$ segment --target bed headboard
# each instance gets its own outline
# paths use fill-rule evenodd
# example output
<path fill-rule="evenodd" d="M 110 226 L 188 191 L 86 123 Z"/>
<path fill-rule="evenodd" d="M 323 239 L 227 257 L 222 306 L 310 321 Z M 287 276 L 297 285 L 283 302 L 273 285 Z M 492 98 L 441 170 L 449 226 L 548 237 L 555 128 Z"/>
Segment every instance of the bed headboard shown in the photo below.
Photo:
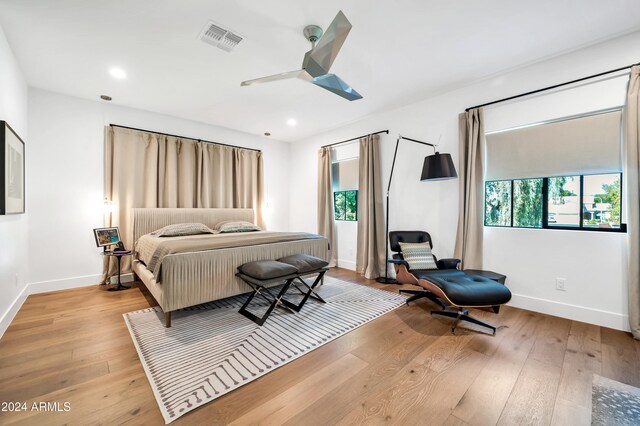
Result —
<path fill-rule="evenodd" d="M 202 223 L 211 228 L 212 228 L 221 221 L 232 220 L 246 221 L 254 223 L 254 210 L 250 208 L 133 208 L 133 241 L 136 242 L 141 236 L 154 231 L 168 225 L 182 223 Z"/>

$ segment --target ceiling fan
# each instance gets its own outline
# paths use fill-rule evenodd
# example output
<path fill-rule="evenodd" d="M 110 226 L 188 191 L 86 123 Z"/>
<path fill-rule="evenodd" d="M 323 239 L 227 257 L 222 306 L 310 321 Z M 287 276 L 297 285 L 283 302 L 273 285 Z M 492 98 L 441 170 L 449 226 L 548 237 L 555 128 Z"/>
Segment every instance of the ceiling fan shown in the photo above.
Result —
<path fill-rule="evenodd" d="M 311 25 L 305 27 L 303 33 L 306 39 L 312 43 L 312 49 L 305 54 L 302 65 L 302 69 L 241 82 L 241 86 L 247 86 L 258 83 L 262 83 L 292 78 L 297 78 L 307 81 L 334 93 L 350 101 L 363 98 L 360 94 L 336 75 L 329 73 L 331 67 L 352 27 L 351 23 L 340 10 L 325 32 L 319 26 Z"/>

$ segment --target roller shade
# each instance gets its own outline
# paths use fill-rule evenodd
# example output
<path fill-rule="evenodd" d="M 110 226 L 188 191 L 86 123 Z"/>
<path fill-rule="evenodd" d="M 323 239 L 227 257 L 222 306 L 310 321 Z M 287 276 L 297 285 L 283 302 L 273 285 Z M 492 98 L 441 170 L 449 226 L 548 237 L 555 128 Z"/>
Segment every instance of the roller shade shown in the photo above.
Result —
<path fill-rule="evenodd" d="M 603 113 L 512 130 L 486 134 L 486 159 L 485 180 L 496 180 L 616 172 L 621 170 L 620 132 L 621 122 L 621 110 Z"/>
<path fill-rule="evenodd" d="M 333 191 L 355 190 L 358 189 L 359 181 L 359 158 L 332 163 L 333 187 Z"/>

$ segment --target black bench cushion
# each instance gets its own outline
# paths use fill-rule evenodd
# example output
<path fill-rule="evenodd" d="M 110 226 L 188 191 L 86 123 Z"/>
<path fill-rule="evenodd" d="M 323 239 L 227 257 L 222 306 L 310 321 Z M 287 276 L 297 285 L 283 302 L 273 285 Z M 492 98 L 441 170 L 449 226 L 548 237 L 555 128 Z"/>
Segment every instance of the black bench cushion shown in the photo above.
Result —
<path fill-rule="evenodd" d="M 280 277 L 284 277 L 299 272 L 295 266 L 277 261 L 269 260 L 264 260 L 262 261 L 257 261 L 246 263 L 238 267 L 238 269 L 241 273 L 259 280 L 267 280 Z"/>
<path fill-rule="evenodd" d="M 310 255 L 302 254 L 295 254 L 278 259 L 278 261 L 291 265 L 297 269 L 299 273 L 305 273 L 323 268 L 329 264 L 324 260 Z"/>
<path fill-rule="evenodd" d="M 511 292 L 507 287 L 497 282 L 485 277 L 474 275 L 470 275 L 458 270 L 438 270 L 436 271 L 411 271 L 417 278 L 426 280 L 432 283 L 438 287 L 444 292 L 451 302 L 458 306 L 468 307 L 479 306 L 493 306 L 507 303 L 511 298 Z"/>

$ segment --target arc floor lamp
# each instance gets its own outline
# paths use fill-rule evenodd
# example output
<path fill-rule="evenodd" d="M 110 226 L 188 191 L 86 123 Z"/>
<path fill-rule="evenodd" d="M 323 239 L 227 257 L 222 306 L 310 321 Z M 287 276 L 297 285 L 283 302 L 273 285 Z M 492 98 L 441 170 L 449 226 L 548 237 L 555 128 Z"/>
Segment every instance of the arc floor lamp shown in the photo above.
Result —
<path fill-rule="evenodd" d="M 400 141 L 405 140 L 419 144 L 429 146 L 434 149 L 434 154 L 425 156 L 420 181 L 446 180 L 456 178 L 457 174 L 453 161 L 450 154 L 441 154 L 435 150 L 437 145 L 409 138 L 399 135 L 396 143 L 391 171 L 386 194 L 386 221 L 385 232 L 386 236 L 385 253 L 385 276 L 377 279 L 378 282 L 388 284 L 396 284 L 397 280 L 388 277 L 388 263 L 387 263 L 389 252 L 389 198 L 391 185 Z"/>

